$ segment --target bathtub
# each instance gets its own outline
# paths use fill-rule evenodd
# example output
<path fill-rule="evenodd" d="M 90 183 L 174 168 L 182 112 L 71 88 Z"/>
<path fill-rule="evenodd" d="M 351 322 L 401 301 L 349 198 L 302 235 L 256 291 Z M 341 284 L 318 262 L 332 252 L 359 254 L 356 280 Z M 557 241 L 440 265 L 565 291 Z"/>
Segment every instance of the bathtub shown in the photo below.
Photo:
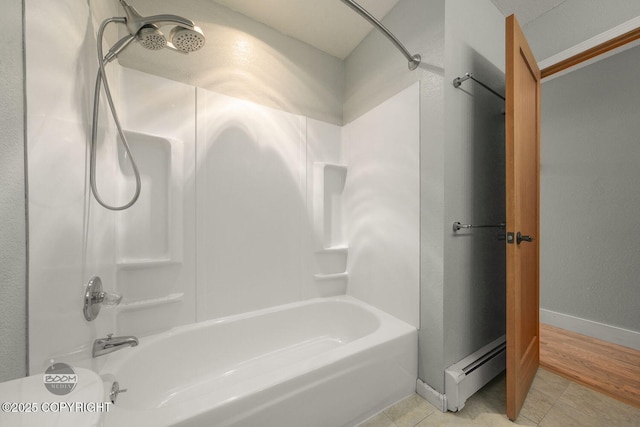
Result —
<path fill-rule="evenodd" d="M 104 417 L 104 426 L 196 426 L 325 427 L 354 425 L 404 397 L 414 393 L 417 375 L 417 332 L 415 328 L 350 296 L 310 300 L 175 328 L 170 331 L 141 339 L 139 346 L 109 354 L 100 374 L 108 390 L 115 379 L 127 392 L 119 395 L 115 404 Z"/>

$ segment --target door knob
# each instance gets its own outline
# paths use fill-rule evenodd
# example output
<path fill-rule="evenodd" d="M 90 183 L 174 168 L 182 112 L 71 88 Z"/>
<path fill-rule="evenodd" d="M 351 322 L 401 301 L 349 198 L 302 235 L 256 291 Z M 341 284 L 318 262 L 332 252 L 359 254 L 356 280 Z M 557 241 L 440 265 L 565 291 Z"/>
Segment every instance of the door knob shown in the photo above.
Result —
<path fill-rule="evenodd" d="M 518 245 L 523 241 L 529 242 L 533 242 L 534 238 L 528 235 L 523 235 L 519 232 L 517 232 L 516 237 L 516 241 Z"/>

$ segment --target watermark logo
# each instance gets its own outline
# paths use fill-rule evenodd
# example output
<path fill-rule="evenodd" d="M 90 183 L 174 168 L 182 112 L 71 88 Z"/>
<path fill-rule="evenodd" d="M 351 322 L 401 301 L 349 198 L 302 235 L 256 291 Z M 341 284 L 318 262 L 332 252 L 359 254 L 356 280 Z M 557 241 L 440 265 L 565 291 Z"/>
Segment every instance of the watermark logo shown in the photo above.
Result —
<path fill-rule="evenodd" d="M 43 382 L 48 391 L 56 395 L 67 395 L 75 388 L 78 380 L 78 377 L 74 370 L 68 365 L 64 363 L 55 363 L 48 368 L 43 376 Z"/>

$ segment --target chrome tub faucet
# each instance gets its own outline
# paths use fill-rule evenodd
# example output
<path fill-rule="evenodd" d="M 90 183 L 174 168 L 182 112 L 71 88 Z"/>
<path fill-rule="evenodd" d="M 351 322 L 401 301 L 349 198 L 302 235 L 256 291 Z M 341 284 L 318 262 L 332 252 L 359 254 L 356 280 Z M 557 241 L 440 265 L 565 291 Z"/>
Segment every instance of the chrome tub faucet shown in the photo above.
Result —
<path fill-rule="evenodd" d="M 125 347 L 134 347 L 138 345 L 138 340 L 136 337 L 132 336 L 112 337 L 113 334 L 108 334 L 106 338 L 100 338 L 95 340 L 93 344 L 93 348 L 92 355 L 94 358 L 103 355 L 119 350 Z"/>

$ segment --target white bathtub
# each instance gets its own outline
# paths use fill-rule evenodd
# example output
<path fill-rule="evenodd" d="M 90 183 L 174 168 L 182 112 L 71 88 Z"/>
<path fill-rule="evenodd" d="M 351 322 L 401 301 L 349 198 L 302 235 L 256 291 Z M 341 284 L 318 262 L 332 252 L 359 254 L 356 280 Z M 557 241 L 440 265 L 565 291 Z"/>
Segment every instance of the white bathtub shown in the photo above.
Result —
<path fill-rule="evenodd" d="M 110 354 L 100 374 L 108 387 L 115 379 L 127 392 L 119 395 L 117 402 L 105 417 L 105 426 L 210 426 L 311 427 L 352 426 L 415 391 L 417 373 L 417 333 L 415 328 L 383 312 L 350 297 L 316 299 L 177 328 L 168 332 L 141 339 L 139 346 Z"/>

